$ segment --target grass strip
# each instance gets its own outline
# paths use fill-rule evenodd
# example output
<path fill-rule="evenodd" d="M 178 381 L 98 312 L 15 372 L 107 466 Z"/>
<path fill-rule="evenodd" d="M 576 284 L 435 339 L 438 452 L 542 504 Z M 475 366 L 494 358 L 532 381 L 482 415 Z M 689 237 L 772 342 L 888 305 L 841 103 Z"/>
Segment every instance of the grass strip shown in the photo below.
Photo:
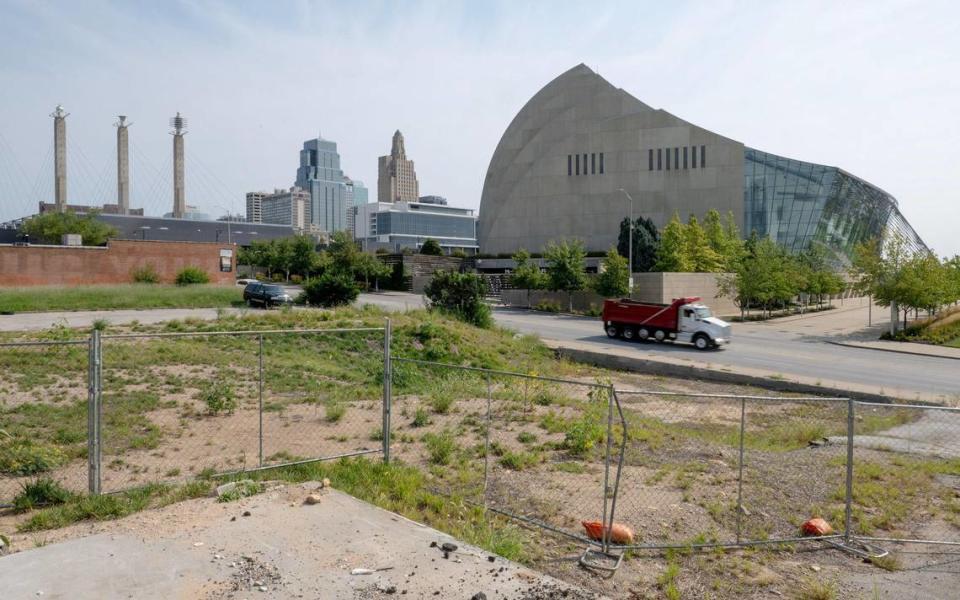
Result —
<path fill-rule="evenodd" d="M 0 297 L 0 313 L 97 310 L 172 308 L 203 308 L 226 307 L 242 304 L 242 290 L 236 286 L 199 285 L 183 286 L 151 284 L 116 285 L 63 287 L 51 286 L 4 289 Z"/>

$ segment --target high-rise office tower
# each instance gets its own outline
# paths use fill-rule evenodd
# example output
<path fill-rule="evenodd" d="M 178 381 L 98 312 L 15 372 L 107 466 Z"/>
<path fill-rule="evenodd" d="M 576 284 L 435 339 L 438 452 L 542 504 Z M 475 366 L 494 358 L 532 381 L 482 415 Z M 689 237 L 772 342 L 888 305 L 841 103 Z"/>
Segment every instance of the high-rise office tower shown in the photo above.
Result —
<path fill-rule="evenodd" d="M 318 137 L 304 142 L 300 155 L 300 165 L 298 169 L 295 185 L 310 194 L 310 221 L 322 231 L 331 232 L 346 230 L 347 194 L 343 172 L 340 166 L 340 158 L 335 142 Z"/>
<path fill-rule="evenodd" d="M 403 134 L 398 129 L 393 137 L 390 155 L 379 157 L 378 166 L 378 202 L 417 202 L 419 195 L 419 189 L 413 161 L 406 158 Z"/>
<path fill-rule="evenodd" d="M 353 232 L 354 228 L 353 218 L 354 214 L 353 208 L 360 205 L 368 203 L 368 191 L 362 181 L 352 179 L 347 176 L 344 176 L 346 188 L 346 196 L 347 200 L 346 205 L 346 227 L 347 231 Z"/>
<path fill-rule="evenodd" d="M 252 223 L 262 223 L 262 202 L 265 196 L 269 195 L 269 192 L 263 191 L 259 191 L 255 192 L 250 192 L 246 193 L 246 221 Z"/>

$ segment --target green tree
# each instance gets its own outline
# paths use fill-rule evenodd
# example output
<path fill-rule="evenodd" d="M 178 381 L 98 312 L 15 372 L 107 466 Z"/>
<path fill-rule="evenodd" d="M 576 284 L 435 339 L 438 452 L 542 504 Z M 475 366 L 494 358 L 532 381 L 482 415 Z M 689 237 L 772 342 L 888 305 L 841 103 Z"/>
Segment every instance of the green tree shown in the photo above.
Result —
<path fill-rule="evenodd" d="M 357 256 L 353 269 L 354 274 L 358 277 L 363 279 L 365 288 L 369 290 L 369 283 L 371 279 L 375 282 L 376 289 L 379 290 L 380 280 L 390 276 L 392 270 L 391 267 L 380 260 L 373 254 L 365 252 L 361 252 Z"/>
<path fill-rule="evenodd" d="M 338 231 L 333 233 L 326 249 L 331 261 L 331 268 L 341 272 L 354 273 L 354 268 L 359 258 L 360 250 L 350 234 L 344 231 Z"/>
<path fill-rule="evenodd" d="M 29 236 L 32 242 L 38 242 L 46 244 L 57 245 L 61 244 L 63 235 L 68 234 L 79 234 L 82 238 L 82 244 L 86 246 L 101 246 L 106 244 L 109 238 L 117 235 L 117 229 L 96 219 L 96 212 L 87 213 L 81 216 L 72 211 L 66 212 L 49 212 L 34 216 L 26 220 L 20 227 L 21 232 Z"/>
<path fill-rule="evenodd" d="M 530 307 L 530 290 L 542 289 L 546 284 L 546 278 L 540 269 L 539 265 L 531 260 L 529 252 L 521 248 L 512 257 L 515 263 L 515 268 L 510 274 L 509 281 L 512 288 L 517 289 L 523 289 L 527 291 L 527 306 Z"/>
<path fill-rule="evenodd" d="M 259 241 L 255 241 L 245 248 L 241 247 L 238 253 L 238 264 L 250 265 L 250 266 L 270 269 L 269 254 L 270 256 L 270 242 Z"/>
<path fill-rule="evenodd" d="M 544 256 L 546 260 L 548 285 L 551 290 L 568 292 L 569 311 L 572 312 L 572 292 L 583 289 L 586 282 L 585 267 L 586 252 L 581 240 L 564 240 L 559 243 L 550 242 L 545 249 Z"/>
<path fill-rule="evenodd" d="M 691 214 L 684 229 L 685 251 L 691 262 L 691 271 L 702 273 L 718 272 L 722 270 L 722 256 L 712 248 L 706 232 L 699 222 L 695 215 Z"/>
<path fill-rule="evenodd" d="M 721 294 L 732 299 L 741 310 L 742 319 L 751 307 L 761 307 L 765 314 L 772 306 L 789 302 L 798 292 L 803 283 L 803 276 L 797 260 L 787 255 L 783 248 L 767 237 L 761 239 L 753 236 L 748 246 L 750 249 L 736 265 L 731 274 L 719 280 Z"/>
<path fill-rule="evenodd" d="M 869 295 L 881 306 L 890 306 L 896 311 L 903 310 L 904 327 L 912 307 L 908 303 L 909 285 L 906 281 L 908 265 L 913 257 L 906 240 L 900 233 L 894 233 L 885 240 L 876 239 L 865 242 L 855 247 L 850 272 L 856 289 L 861 293 Z M 891 323 L 892 333 L 896 331 L 897 321 Z"/>
<path fill-rule="evenodd" d="M 602 264 L 602 270 L 594 281 L 594 290 L 602 296 L 609 298 L 617 298 L 625 296 L 629 290 L 629 276 L 627 259 L 621 256 L 615 248 L 610 248 Z"/>
<path fill-rule="evenodd" d="M 273 240 L 269 244 L 269 250 L 268 259 L 271 273 L 282 273 L 285 279 L 289 280 L 291 270 L 295 260 L 294 249 L 294 244 L 292 238 L 282 238 Z"/>
<path fill-rule="evenodd" d="M 667 224 L 661 233 L 654 270 L 658 272 L 690 272 L 693 268 L 693 264 L 687 252 L 687 243 L 684 225 L 680 221 L 678 215 L 674 214 L 673 218 Z"/>
<path fill-rule="evenodd" d="M 824 296 L 832 296 L 843 291 L 845 284 L 843 277 L 834 270 L 830 258 L 830 254 L 821 243 L 813 243 L 808 249 L 797 257 L 797 266 L 801 275 L 799 283 L 799 292 L 807 295 L 807 299 L 814 298 L 818 305 L 823 305 Z"/>
<path fill-rule="evenodd" d="M 304 284 L 304 296 L 311 305 L 326 307 L 331 307 L 349 304 L 355 300 L 360 292 L 352 273 L 329 269 L 318 278 L 311 279 Z"/>
<path fill-rule="evenodd" d="M 482 276 L 471 273 L 460 273 L 453 271 L 437 271 L 424 289 L 424 294 L 428 300 L 431 309 L 439 310 L 478 327 L 488 328 L 492 326 L 492 318 L 490 308 L 484 301 L 487 291 L 487 285 Z"/>
<path fill-rule="evenodd" d="M 704 221 L 704 229 L 708 244 L 718 258 L 718 270 L 730 272 L 744 254 L 744 242 L 741 237 L 732 212 L 728 212 L 726 219 L 722 222 L 719 212 L 712 208 L 706 215 Z"/>
<path fill-rule="evenodd" d="M 635 219 L 633 226 L 633 272 L 647 272 L 652 270 L 656 262 L 657 250 L 660 240 L 660 232 L 651 219 L 642 216 Z M 620 225 L 617 249 L 620 254 L 625 257 L 629 257 L 629 241 L 630 227 L 628 218 L 624 218 Z"/>
<path fill-rule="evenodd" d="M 443 251 L 442 248 L 437 240 L 431 238 L 424 241 L 420 249 L 420 254 L 426 255 L 439 256 L 443 255 Z"/>
<path fill-rule="evenodd" d="M 944 266 L 948 283 L 948 303 L 955 303 L 960 301 L 960 255 L 956 255 L 950 259 L 944 260 Z"/>
<path fill-rule="evenodd" d="M 291 245 L 291 252 L 290 271 L 303 277 L 308 278 L 319 269 L 321 263 L 319 254 L 316 249 L 316 245 L 311 237 L 304 235 L 299 235 L 292 238 Z"/>

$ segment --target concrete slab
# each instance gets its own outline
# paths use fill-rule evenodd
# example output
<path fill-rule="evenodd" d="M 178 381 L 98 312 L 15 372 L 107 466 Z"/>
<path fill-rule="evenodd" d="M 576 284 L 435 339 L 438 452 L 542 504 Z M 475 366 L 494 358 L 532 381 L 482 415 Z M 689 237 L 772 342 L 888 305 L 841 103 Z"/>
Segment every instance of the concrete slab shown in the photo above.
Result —
<path fill-rule="evenodd" d="M 854 435 L 854 447 L 857 447 L 949 459 L 960 458 L 960 438 L 956 435 L 960 428 L 960 412 L 956 411 L 925 409 L 921 418 L 913 422 L 897 426 L 887 430 L 869 435 Z M 846 437 L 829 438 L 831 442 L 846 444 Z"/>
<path fill-rule="evenodd" d="M 252 598 L 471 598 L 480 591 L 489 599 L 554 597 L 553 593 L 574 599 L 598 597 L 458 541 L 445 534 L 335 491 L 325 491 L 319 505 L 303 505 L 302 500 L 317 487 L 315 483 L 278 488 L 239 502 L 218 505 L 213 499 L 191 501 L 115 522 L 103 532 L 27 550 L 0 558 L 0 596 L 9 600 L 135 598 L 139 599 Z M 448 541 L 459 548 L 446 557 L 438 546 Z M 384 569 L 367 575 L 350 574 L 357 569 Z"/>

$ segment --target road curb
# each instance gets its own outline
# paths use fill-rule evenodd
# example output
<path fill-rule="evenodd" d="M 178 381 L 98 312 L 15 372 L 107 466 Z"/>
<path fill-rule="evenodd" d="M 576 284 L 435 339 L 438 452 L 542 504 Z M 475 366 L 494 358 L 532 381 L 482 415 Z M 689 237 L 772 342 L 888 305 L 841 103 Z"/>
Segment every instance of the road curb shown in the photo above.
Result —
<path fill-rule="evenodd" d="M 876 347 L 861 345 L 855 343 L 827 340 L 823 340 L 827 343 L 838 346 L 884 352 L 904 354 L 934 358 L 942 358 L 952 360 L 960 360 L 960 356 L 953 356 L 942 354 L 933 354 L 901 349 Z"/>
<path fill-rule="evenodd" d="M 611 369 L 702 380 L 743 385 L 750 385 L 775 391 L 806 394 L 841 396 L 869 402 L 891 403 L 905 400 L 894 396 L 836 387 L 809 384 L 732 371 L 724 371 L 698 365 L 687 365 L 635 357 L 630 357 L 548 343 L 559 358 L 566 358 L 573 361 Z"/>

